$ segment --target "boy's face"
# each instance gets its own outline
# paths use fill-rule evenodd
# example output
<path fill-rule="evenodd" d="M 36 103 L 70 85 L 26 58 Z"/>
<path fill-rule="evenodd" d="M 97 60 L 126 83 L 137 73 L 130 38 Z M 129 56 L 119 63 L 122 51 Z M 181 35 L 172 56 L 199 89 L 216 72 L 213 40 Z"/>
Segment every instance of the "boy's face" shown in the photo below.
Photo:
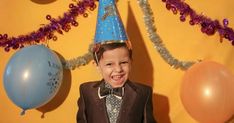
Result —
<path fill-rule="evenodd" d="M 129 57 L 129 53 L 128 49 L 124 47 L 120 47 L 112 50 L 108 50 L 104 52 L 97 66 L 104 80 L 109 83 L 112 87 L 119 87 L 123 86 L 127 79 L 128 79 L 130 70 L 131 68 L 131 60 Z"/>

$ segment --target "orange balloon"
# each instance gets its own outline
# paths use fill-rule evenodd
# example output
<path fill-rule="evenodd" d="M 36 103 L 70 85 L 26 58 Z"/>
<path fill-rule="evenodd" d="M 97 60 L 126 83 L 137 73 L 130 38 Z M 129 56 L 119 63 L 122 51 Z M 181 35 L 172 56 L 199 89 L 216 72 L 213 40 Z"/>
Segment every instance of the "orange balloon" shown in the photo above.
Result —
<path fill-rule="evenodd" d="M 181 92 L 180 94 L 182 103 L 189 114 L 196 120 L 200 123 L 223 123 L 231 118 L 234 113 L 234 77 L 230 71 L 222 65 L 215 62 L 209 61 L 204 61 L 194 65 L 187 70 L 184 76 L 182 81 Z"/>

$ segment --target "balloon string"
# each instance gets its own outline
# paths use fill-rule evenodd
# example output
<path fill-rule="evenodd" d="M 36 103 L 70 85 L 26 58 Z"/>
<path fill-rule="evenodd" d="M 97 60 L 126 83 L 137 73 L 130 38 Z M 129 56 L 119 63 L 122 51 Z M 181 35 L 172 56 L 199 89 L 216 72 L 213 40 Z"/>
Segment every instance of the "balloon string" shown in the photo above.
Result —
<path fill-rule="evenodd" d="M 23 110 L 20 114 L 21 116 L 24 115 L 26 110 Z"/>

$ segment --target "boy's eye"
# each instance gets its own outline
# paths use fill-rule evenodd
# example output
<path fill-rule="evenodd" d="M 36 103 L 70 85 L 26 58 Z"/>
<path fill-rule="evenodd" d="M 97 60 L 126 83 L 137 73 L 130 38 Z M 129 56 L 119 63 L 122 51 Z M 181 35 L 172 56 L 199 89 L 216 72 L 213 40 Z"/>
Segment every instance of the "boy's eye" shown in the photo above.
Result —
<path fill-rule="evenodd" d="M 107 63 L 106 66 L 111 66 L 113 64 L 111 63 Z"/>
<path fill-rule="evenodd" d="M 121 62 L 121 64 L 127 64 L 128 62 L 129 61 L 125 61 Z"/>

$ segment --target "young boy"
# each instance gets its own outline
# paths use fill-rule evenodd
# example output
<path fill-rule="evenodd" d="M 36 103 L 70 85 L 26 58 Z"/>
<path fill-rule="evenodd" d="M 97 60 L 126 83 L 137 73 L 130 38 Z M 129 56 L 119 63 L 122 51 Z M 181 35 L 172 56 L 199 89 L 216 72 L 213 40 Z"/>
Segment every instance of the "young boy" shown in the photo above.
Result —
<path fill-rule="evenodd" d="M 140 84 L 132 82 L 128 80 L 128 76 L 131 68 L 131 53 L 132 51 L 128 49 L 125 43 L 111 43 L 100 46 L 99 50 L 96 54 L 95 59 L 99 70 L 103 77 L 103 80 L 99 81 L 85 83 L 80 85 L 80 98 L 78 102 L 79 110 L 77 116 L 77 123 L 156 123 L 153 116 L 152 97 L 152 90 L 150 87 Z"/>
<path fill-rule="evenodd" d="M 152 89 L 148 86 L 133 82 L 129 81 L 129 73 L 131 69 L 132 55 L 132 49 L 130 43 L 127 39 L 125 31 L 118 15 L 117 9 L 114 2 L 116 0 L 99 0 L 99 5 L 98 22 L 96 30 L 95 45 L 94 44 L 93 54 L 97 67 L 103 78 L 101 81 L 96 81 L 84 83 L 80 85 L 80 97 L 78 101 L 79 109 L 77 115 L 77 123 L 156 123 L 153 116 L 152 95 Z"/>

